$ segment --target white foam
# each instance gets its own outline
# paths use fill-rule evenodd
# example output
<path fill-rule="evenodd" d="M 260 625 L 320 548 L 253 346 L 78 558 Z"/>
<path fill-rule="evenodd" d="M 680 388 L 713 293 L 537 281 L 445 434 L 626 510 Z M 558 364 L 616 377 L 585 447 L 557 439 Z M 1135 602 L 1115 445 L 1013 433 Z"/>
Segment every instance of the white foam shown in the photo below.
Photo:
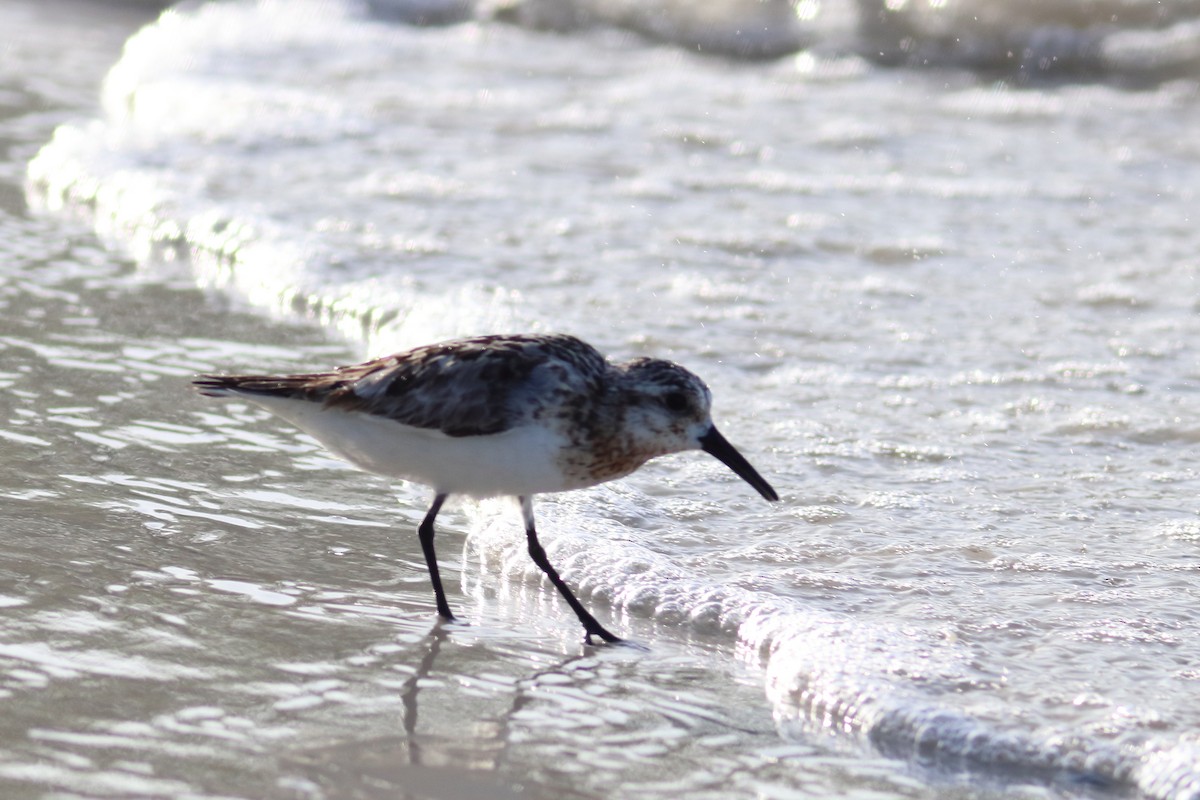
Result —
<path fill-rule="evenodd" d="M 657 552 L 630 531 L 664 529 L 673 525 L 648 496 L 626 486 L 538 498 L 539 530 L 552 563 L 601 618 L 597 603 L 708 635 L 729 634 L 742 657 L 765 668 L 767 694 L 783 733 L 806 737 L 818 734 L 849 736 L 876 746 L 888 754 L 924 764 L 1026 779 L 1038 774 L 1051 780 L 1095 786 L 1135 786 L 1152 798 L 1191 797 L 1200 778 L 1194 758 L 1200 743 L 1163 736 L 1128 735 L 1118 744 L 1068 728 L 1030 728 L 1017 709 L 987 695 L 1007 677 L 982 668 L 986 658 L 948 631 L 908 624 L 885 625 L 806 606 L 786 597 L 710 579 Z M 484 572 L 496 572 L 521 582 L 543 580 L 526 554 L 516 507 L 499 500 L 466 506 L 472 529 L 468 546 Z M 563 608 L 563 624 L 571 624 L 571 614 Z"/>

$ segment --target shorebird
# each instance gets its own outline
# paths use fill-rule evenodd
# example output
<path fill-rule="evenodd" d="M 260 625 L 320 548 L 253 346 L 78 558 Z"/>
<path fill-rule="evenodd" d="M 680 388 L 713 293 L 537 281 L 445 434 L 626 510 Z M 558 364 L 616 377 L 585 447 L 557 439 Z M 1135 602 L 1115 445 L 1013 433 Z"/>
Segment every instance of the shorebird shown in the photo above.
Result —
<path fill-rule="evenodd" d="M 433 487 L 435 497 L 418 530 L 440 617 L 454 620 L 443 589 L 434 548 L 434 522 L 448 495 L 517 496 L 522 510 L 529 555 L 565 599 L 583 625 L 588 645 L 595 635 L 607 643 L 621 642 L 587 611 L 548 560 L 535 529 L 532 495 L 584 488 L 630 474 L 651 458 L 698 448 L 717 458 L 771 502 L 779 499 L 774 489 L 719 432 L 710 418 L 711 392 L 697 376 L 672 362 L 647 357 L 614 364 L 580 339 L 564 334 L 517 334 L 483 336 L 447 341 L 324 372 L 289 375 L 202 375 L 193 383 L 204 396 L 242 398 L 263 407 L 308 433 L 332 452 L 364 470 Z"/>

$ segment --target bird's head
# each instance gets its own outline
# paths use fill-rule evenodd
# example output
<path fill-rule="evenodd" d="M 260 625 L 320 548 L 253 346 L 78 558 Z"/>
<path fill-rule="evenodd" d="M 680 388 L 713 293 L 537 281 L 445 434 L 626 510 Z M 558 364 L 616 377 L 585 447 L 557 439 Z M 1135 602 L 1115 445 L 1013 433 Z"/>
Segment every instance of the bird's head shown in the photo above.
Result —
<path fill-rule="evenodd" d="M 626 428 L 637 448 L 649 458 L 670 453 L 699 449 L 715 457 L 741 477 L 769 501 L 779 500 L 776 491 L 719 432 L 711 420 L 711 392 L 701 379 L 689 371 L 671 362 L 659 359 L 641 358 L 619 366 L 624 373 L 624 388 L 627 394 Z"/>

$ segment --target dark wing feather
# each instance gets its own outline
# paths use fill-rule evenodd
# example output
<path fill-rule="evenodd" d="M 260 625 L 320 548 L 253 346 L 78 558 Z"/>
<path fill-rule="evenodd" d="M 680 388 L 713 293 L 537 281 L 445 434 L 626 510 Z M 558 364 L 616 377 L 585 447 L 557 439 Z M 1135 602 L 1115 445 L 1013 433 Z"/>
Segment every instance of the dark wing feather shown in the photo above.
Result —
<path fill-rule="evenodd" d="M 562 402 L 563 395 L 597 391 L 608 366 L 601 355 L 585 343 L 566 335 L 512 335 L 478 337 L 436 344 L 323 373 L 281 376 L 202 376 L 194 382 L 202 393 L 213 395 L 238 394 L 281 396 L 321 403 L 327 408 L 368 413 L 416 427 L 437 430 L 454 437 L 500 433 L 536 417 L 547 402 Z"/>

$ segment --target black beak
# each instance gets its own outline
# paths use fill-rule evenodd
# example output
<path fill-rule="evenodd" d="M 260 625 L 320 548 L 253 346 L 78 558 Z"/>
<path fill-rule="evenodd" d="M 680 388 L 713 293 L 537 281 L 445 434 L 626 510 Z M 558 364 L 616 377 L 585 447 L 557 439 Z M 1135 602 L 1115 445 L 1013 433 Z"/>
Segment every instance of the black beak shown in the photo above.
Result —
<path fill-rule="evenodd" d="M 699 441 L 702 450 L 718 459 L 753 487 L 768 501 L 779 501 L 777 493 L 771 486 L 737 450 L 713 426 Z"/>

